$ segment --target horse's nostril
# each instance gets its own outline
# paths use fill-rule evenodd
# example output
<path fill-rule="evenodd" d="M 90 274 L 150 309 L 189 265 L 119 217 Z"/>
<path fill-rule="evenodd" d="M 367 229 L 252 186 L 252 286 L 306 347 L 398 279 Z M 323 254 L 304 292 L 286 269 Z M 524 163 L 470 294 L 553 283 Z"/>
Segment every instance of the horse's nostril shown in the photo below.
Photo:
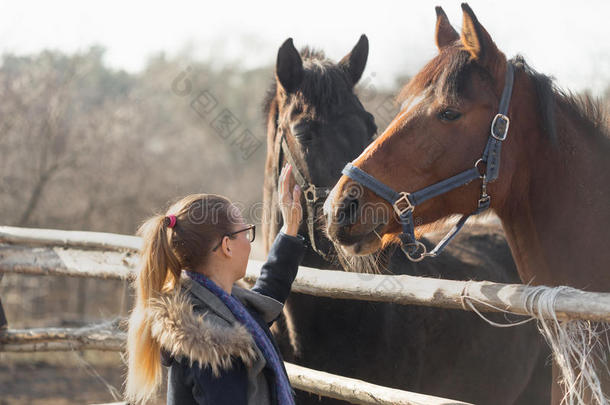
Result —
<path fill-rule="evenodd" d="M 352 221 L 356 220 L 359 203 L 359 199 L 352 199 L 348 204 L 348 210 L 349 214 L 348 218 Z"/>
<path fill-rule="evenodd" d="M 342 225 L 349 225 L 354 224 L 358 216 L 358 212 L 359 202 L 358 198 L 347 195 L 343 200 L 337 211 L 338 215 L 337 222 Z"/>

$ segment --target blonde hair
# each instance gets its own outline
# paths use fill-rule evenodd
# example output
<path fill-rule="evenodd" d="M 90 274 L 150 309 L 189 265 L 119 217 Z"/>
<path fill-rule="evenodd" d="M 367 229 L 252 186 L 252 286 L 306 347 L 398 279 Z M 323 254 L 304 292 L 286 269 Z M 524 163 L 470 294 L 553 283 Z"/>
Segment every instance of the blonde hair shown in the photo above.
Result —
<path fill-rule="evenodd" d="M 136 232 L 143 240 L 140 268 L 134 283 L 136 294 L 136 302 L 129 319 L 127 346 L 128 368 L 125 393 L 127 401 L 135 404 L 145 402 L 155 395 L 162 378 L 161 355 L 161 347 L 151 334 L 151 323 L 148 315 L 150 303 L 161 294 L 172 292 L 178 287 L 182 269 L 192 270 L 205 263 L 213 243 L 217 243 L 223 235 L 231 231 L 236 218 L 232 218 L 231 202 L 225 197 L 213 194 L 195 194 L 183 198 L 171 205 L 165 214 L 158 214 L 145 221 Z M 175 225 L 170 228 L 170 222 L 165 216 L 176 215 Z"/>

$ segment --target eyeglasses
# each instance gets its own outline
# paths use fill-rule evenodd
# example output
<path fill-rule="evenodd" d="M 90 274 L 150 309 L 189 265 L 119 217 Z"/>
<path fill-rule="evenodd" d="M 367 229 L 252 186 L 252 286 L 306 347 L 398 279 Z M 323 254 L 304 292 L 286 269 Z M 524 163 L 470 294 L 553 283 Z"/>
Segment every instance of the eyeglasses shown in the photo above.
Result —
<path fill-rule="evenodd" d="M 255 226 L 254 224 L 250 224 L 245 228 L 234 232 L 228 233 L 223 235 L 220 241 L 212 250 L 212 251 L 216 251 L 221 244 L 224 239 L 224 237 L 230 237 L 230 238 L 236 234 L 243 232 L 247 232 L 247 237 L 250 243 L 254 242 L 255 236 Z"/>

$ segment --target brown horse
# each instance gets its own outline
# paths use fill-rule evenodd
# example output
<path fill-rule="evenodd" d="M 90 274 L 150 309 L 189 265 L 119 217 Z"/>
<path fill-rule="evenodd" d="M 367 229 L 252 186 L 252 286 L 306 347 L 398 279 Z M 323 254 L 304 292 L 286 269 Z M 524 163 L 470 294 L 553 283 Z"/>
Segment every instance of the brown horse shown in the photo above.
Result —
<path fill-rule="evenodd" d="M 284 317 L 274 330 L 285 359 L 304 366 L 392 387 L 483 404 L 538 404 L 549 399 L 550 367 L 545 366 L 548 351 L 533 325 L 509 330 L 501 330 L 490 326 L 472 314 L 463 311 L 348 300 L 339 300 L 292 293 L 285 306 Z M 276 75 L 265 106 L 268 141 L 264 196 L 264 236 L 268 247 L 281 227 L 281 216 L 276 207 L 278 170 L 290 160 L 308 184 L 302 188 L 311 190 L 313 207 L 303 198 L 305 216 L 300 234 L 312 236 L 303 265 L 328 269 L 341 270 L 332 244 L 324 237 L 323 224 L 317 221 L 326 189 L 335 184 L 345 163 L 356 157 L 377 134 L 374 119 L 363 107 L 353 90 L 363 72 L 368 54 L 368 40 L 363 36 L 351 52 L 338 63 L 331 62 L 321 52 L 304 49 L 299 53 L 288 39 L 278 51 Z M 495 228 L 480 227 L 460 236 L 442 258 L 435 262 L 411 263 L 398 251 L 390 248 L 371 259 L 388 273 L 459 279 L 489 279 L 501 282 L 517 282 L 518 276 L 503 235 Z M 344 403 L 298 391 L 298 403 Z M 379 288 L 400 288 L 400 284 Z M 307 226 L 311 219 L 316 227 Z"/>
<path fill-rule="evenodd" d="M 456 214 L 468 214 L 476 210 L 478 202 L 484 194 L 490 196 L 490 208 L 500 218 L 522 281 L 536 285 L 566 285 L 591 291 L 610 292 L 610 251 L 606 246 L 610 240 L 610 140 L 606 122 L 598 104 L 584 96 L 576 96 L 558 90 L 547 76 L 534 72 L 520 56 L 509 62 L 467 5 L 463 4 L 463 23 L 461 36 L 453 29 L 443 11 L 437 7 L 436 42 L 440 52 L 402 90 L 403 109 L 383 132 L 352 164 L 392 189 L 412 193 L 474 167 L 488 174 L 488 168 L 478 162 L 490 136 L 490 125 L 498 110 L 501 96 L 507 86 L 507 69 L 514 70 L 514 82 L 507 115 L 511 122 L 503 127 L 508 130 L 496 163 L 500 164 L 497 178 L 482 191 L 483 176 L 463 186 L 434 197 L 411 209 L 419 234 L 428 226 Z M 364 189 L 350 177 L 342 176 L 325 204 L 329 236 L 352 254 L 366 254 L 395 243 L 402 230 L 396 215 L 388 215 L 386 221 L 371 217 L 367 205 L 380 205 L 393 214 L 392 205 L 369 189 Z M 555 386 L 554 403 L 559 403 L 561 394 Z M 362 191 L 354 198 L 353 188 Z"/>

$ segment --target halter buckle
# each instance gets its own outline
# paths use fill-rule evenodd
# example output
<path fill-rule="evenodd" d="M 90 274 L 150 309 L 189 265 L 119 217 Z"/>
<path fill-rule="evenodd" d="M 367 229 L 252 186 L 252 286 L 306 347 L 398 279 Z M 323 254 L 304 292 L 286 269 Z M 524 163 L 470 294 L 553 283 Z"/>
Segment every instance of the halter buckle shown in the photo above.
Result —
<path fill-rule="evenodd" d="M 398 193 L 402 196 L 396 200 L 393 204 L 393 207 L 395 211 L 398 215 L 400 217 L 405 213 L 409 211 L 413 211 L 414 207 L 410 200 L 408 198 L 410 194 L 406 192 L 400 192 L 402 193 Z M 399 207 L 399 204 L 404 204 L 403 208 Z"/>
<path fill-rule="evenodd" d="M 315 202 L 317 198 L 316 197 L 316 191 L 314 186 L 312 185 L 310 185 L 307 189 L 303 191 L 304 193 L 305 198 L 307 201 L 308 202 Z"/>
<path fill-rule="evenodd" d="M 478 207 L 479 209 L 483 208 L 487 208 L 489 205 L 491 197 L 490 195 L 484 195 L 483 197 L 482 195 L 478 201 Z"/>
<path fill-rule="evenodd" d="M 327 188 L 318 188 L 312 184 L 310 184 L 308 188 L 303 191 L 304 195 L 305 198 L 308 203 L 313 203 L 317 201 L 321 196 L 318 195 L 318 190 L 321 190 L 325 197 L 329 195 L 329 189 Z"/>
<path fill-rule="evenodd" d="M 498 113 L 494 118 L 491 125 L 491 136 L 499 141 L 503 141 L 506 139 L 510 123 L 510 119 L 506 115 Z M 498 132 L 497 134 L 496 129 Z"/>

